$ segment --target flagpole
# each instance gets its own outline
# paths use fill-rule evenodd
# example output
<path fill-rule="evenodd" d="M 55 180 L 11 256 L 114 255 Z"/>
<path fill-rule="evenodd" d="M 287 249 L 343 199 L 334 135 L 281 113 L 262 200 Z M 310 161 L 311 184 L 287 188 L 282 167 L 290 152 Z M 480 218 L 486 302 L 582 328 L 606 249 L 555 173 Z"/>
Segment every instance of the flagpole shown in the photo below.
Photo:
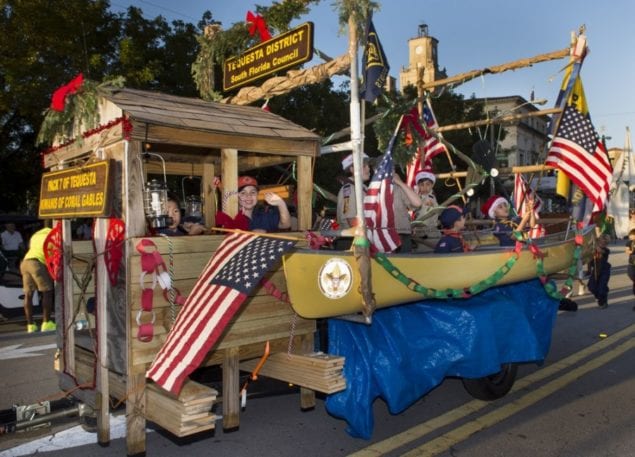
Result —
<path fill-rule="evenodd" d="M 351 125 L 351 139 L 353 154 L 354 181 L 356 200 L 357 223 L 355 229 L 355 236 L 352 247 L 360 275 L 360 290 L 362 302 L 362 311 L 364 322 L 368 324 L 372 323 L 372 315 L 376 307 L 376 304 L 372 290 L 372 283 L 370 261 L 369 242 L 367 238 L 363 206 L 364 191 L 363 186 L 363 173 L 361 117 L 359 94 L 357 18 L 353 9 L 348 19 L 349 35 L 349 48 L 351 83 L 350 121 Z"/>
<path fill-rule="evenodd" d="M 351 132 L 351 138 L 353 157 L 354 183 L 355 189 L 357 218 L 358 222 L 357 227 L 364 229 L 365 225 L 363 214 L 363 178 L 362 174 L 363 170 L 361 128 L 361 116 L 359 94 L 358 55 L 358 46 L 357 25 L 355 15 L 353 12 L 349 17 L 349 50 L 351 81 L 350 85 L 351 89 L 350 114 Z M 360 231 L 360 236 L 365 236 L 365 229 Z"/>

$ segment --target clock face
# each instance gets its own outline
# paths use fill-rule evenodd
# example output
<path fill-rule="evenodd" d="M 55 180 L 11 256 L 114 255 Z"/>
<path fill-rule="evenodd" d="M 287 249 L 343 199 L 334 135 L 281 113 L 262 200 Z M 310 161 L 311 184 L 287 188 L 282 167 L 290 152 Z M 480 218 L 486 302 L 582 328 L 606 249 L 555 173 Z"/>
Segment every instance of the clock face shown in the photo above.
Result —
<path fill-rule="evenodd" d="M 415 49 L 415 53 L 418 55 L 422 53 L 423 51 L 423 50 L 422 46 L 417 46 Z"/>

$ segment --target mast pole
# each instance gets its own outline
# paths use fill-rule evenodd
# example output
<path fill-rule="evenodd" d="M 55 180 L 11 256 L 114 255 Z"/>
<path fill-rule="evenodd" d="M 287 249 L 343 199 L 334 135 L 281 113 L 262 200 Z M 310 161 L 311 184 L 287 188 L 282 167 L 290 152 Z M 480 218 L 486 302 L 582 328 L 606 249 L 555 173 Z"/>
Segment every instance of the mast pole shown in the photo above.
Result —
<path fill-rule="evenodd" d="M 363 182 L 362 169 L 363 165 L 362 152 L 361 117 L 359 94 L 358 57 L 358 47 L 357 24 L 355 14 L 353 11 L 348 19 L 349 35 L 349 47 L 348 51 L 350 60 L 351 86 L 350 116 L 351 130 L 351 139 L 353 155 L 354 173 L 354 181 L 356 200 L 356 210 L 358 222 L 357 227 L 365 228 L 365 224 L 363 214 Z M 361 231 L 363 236 L 365 236 L 365 230 Z"/>

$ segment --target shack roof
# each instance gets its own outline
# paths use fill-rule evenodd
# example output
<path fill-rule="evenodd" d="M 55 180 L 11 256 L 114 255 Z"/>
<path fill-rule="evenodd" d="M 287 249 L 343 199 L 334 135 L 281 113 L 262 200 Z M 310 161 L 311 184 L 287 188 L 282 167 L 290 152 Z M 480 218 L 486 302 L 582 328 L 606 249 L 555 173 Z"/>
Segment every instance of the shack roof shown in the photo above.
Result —
<path fill-rule="evenodd" d="M 297 156 L 319 157 L 321 139 L 319 135 L 283 117 L 257 107 L 226 104 L 194 98 L 177 96 L 151 91 L 122 88 L 103 93 L 100 105 L 100 125 L 106 125 L 125 116 L 133 128 L 125 134 L 130 140 L 150 143 L 159 150 L 167 151 L 176 150 L 181 154 L 185 152 L 218 156 L 220 149 L 234 149 L 244 153 L 255 153 L 259 155 L 271 155 L 290 160 Z M 90 135 L 81 142 L 73 142 L 61 147 L 53 154 L 45 154 L 44 159 L 45 168 L 55 166 L 61 161 L 84 155 L 97 148 L 123 139 L 123 132 L 120 127 L 118 135 L 114 130 L 106 142 L 98 135 Z"/>
<path fill-rule="evenodd" d="M 169 129 L 203 133 L 213 135 L 209 137 L 193 135 L 190 145 L 213 147 L 234 147 L 243 151 L 282 153 L 286 152 L 290 155 L 318 155 L 320 139 L 319 135 L 280 116 L 257 107 L 233 105 L 206 101 L 201 99 L 175 96 L 162 93 L 123 88 L 106 95 L 105 98 L 121 109 L 129 118 L 140 139 L 145 139 L 146 127 L 163 127 Z M 283 147 L 270 150 L 271 141 L 278 141 L 282 144 L 287 144 L 288 150 Z M 177 143 L 188 142 L 187 137 L 178 136 Z M 153 140 L 150 130 L 147 139 Z M 236 140 L 247 137 L 248 141 Z M 303 147 L 297 148 L 300 143 Z"/>

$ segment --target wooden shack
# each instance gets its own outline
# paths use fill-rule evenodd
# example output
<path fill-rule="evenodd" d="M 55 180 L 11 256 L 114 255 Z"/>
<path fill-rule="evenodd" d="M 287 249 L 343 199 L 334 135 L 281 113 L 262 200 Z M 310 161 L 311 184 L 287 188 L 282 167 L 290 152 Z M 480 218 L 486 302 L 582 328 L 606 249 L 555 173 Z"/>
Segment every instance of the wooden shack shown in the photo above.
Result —
<path fill-rule="evenodd" d="M 214 428 L 216 419 L 210 410 L 218 392 L 189 380 L 177 397 L 148 382 L 145 373 L 162 344 L 178 310 L 157 286 L 154 291 L 152 317 L 141 313 L 140 255 L 136 248 L 141 239 L 151 238 L 173 274 L 173 285 L 186 297 L 206 263 L 222 241 L 224 234 L 175 237 L 150 237 L 144 213 L 143 190 L 150 174 L 162 174 L 163 160 L 167 175 L 200 177 L 205 225 L 213 228 L 216 210 L 215 177 L 220 176 L 224 189 L 236 189 L 238 176 L 256 169 L 295 161 L 296 166 L 297 220 L 298 231 L 309 229 L 312 222 L 313 161 L 319 153 L 319 136 L 279 116 L 255 107 L 236 106 L 125 88 L 100 95 L 99 103 L 99 127 L 93 128 L 77 127 L 75 139 L 55 147 L 42 158 L 48 172 L 84 169 L 96 163 L 109 163 L 106 213 L 93 216 L 94 241 L 73 241 L 72 212 L 51 213 L 48 217 L 61 223 L 63 262 L 62 274 L 56 285 L 56 311 L 60 357 L 60 387 L 94 408 L 97 414 L 98 443 L 109 443 L 109 415 L 111 403 L 125 402 L 127 426 L 127 448 L 129 456 L 145 452 L 145 420 L 151 420 L 179 437 Z M 239 369 L 241 362 L 262 356 L 267 341 L 273 353 L 290 351 L 300 354 L 312 351 L 315 322 L 295 316 L 288 304 L 257 288 L 238 313 L 203 364 L 223 366 L 222 423 L 225 430 L 239 426 Z M 123 257 L 116 272 L 104 260 L 114 220 L 124 221 Z M 303 387 L 300 394 L 300 406 L 306 409 L 315 405 L 314 391 Z M 145 342 L 137 338 L 140 323 L 153 323 L 153 336 Z M 280 289 L 286 290 L 282 269 L 269 273 L 268 279 Z M 226 200 L 222 209 L 232 216 L 238 211 L 237 198 L 233 196 Z M 88 329 L 77 329 L 78 315 L 84 312 L 90 317 Z M 95 308 L 92 313 L 85 306 L 94 297 Z"/>

